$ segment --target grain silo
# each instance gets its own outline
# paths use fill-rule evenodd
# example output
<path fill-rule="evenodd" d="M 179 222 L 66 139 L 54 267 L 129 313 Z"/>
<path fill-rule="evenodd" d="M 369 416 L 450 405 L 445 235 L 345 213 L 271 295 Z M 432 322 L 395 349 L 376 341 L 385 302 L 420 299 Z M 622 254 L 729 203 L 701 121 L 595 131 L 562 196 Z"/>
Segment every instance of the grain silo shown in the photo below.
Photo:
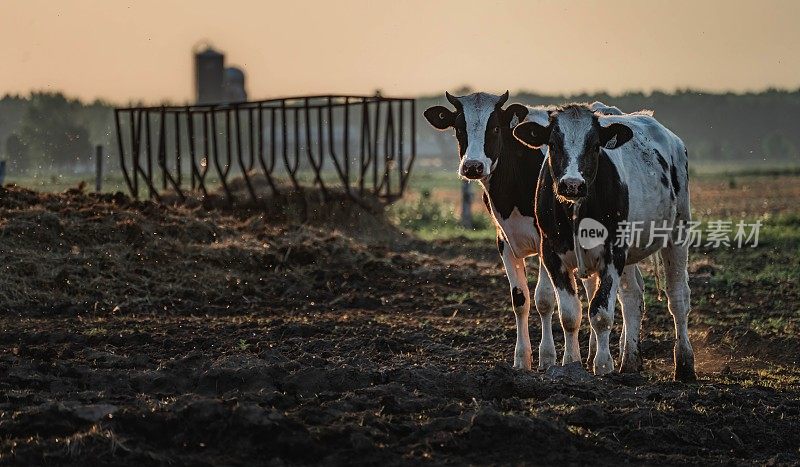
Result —
<path fill-rule="evenodd" d="M 245 84 L 245 74 L 240 68 L 234 67 L 225 68 L 224 89 L 225 102 L 242 102 L 247 101 L 247 94 Z"/>
<path fill-rule="evenodd" d="M 196 49 L 194 56 L 195 66 L 195 80 L 196 102 L 199 104 L 214 104 L 223 102 L 225 100 L 224 89 L 224 79 L 225 75 L 224 66 L 224 55 L 211 47 L 210 45 L 206 45 L 202 50 Z"/>

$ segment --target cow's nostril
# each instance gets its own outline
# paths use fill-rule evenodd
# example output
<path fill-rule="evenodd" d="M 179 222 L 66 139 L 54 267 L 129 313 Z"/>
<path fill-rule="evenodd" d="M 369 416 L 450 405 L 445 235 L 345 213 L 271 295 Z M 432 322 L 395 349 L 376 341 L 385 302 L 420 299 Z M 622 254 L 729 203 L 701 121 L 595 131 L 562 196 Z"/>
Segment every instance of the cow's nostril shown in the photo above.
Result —
<path fill-rule="evenodd" d="M 484 167 L 483 163 L 479 162 L 471 161 L 466 161 L 463 166 L 462 171 L 462 175 L 473 178 L 481 177 L 484 171 Z"/>
<path fill-rule="evenodd" d="M 557 186 L 558 194 L 565 196 L 585 196 L 586 192 L 586 183 L 584 180 L 576 178 L 566 178 L 560 180 Z"/>

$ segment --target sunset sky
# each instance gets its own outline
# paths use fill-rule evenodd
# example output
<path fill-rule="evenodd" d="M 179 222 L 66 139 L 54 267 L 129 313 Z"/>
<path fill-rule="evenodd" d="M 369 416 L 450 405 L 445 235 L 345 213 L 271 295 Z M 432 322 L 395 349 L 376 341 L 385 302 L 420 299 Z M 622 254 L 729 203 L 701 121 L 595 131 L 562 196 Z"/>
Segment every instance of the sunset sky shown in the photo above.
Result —
<path fill-rule="evenodd" d="M 627 90 L 671 90 L 688 87 L 713 91 L 748 91 L 772 87 L 796 89 L 800 86 L 800 2 L 788 1 L 490 1 L 219 1 L 1 0 L 0 17 L 0 94 L 56 89 L 85 99 L 104 98 L 120 103 L 132 100 L 185 102 L 193 97 L 191 47 L 205 39 L 227 53 L 227 64 L 240 66 L 247 72 L 250 98 L 316 93 L 371 93 L 378 88 L 391 95 L 431 94 L 466 86 L 494 92 L 522 89 L 545 93 L 607 90 L 615 93 Z"/>

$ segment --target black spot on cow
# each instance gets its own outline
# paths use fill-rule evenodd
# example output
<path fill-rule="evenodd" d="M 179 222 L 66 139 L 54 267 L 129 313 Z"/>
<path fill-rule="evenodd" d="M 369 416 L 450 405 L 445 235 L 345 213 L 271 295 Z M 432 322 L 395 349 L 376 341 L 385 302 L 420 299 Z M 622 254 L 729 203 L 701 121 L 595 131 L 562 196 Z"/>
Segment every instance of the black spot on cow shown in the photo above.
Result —
<path fill-rule="evenodd" d="M 502 255 L 504 251 L 504 243 L 502 239 L 498 235 L 497 240 L 497 247 L 500 254 Z"/>
<path fill-rule="evenodd" d="M 524 294 L 521 289 L 515 286 L 512 290 L 512 302 L 514 307 L 516 308 L 520 307 L 524 305 L 526 300 Z"/>
<path fill-rule="evenodd" d="M 667 162 L 657 149 L 655 150 L 656 158 L 661 167 L 664 172 L 667 172 L 669 167 Z"/>
<path fill-rule="evenodd" d="M 534 217 L 535 194 L 538 175 L 545 159 L 545 155 L 541 150 L 528 148 L 514 138 L 511 128 L 502 128 L 503 142 L 502 151 L 490 178 L 488 189 L 492 204 L 502 219 L 508 219 L 516 207 L 522 216 Z"/>
<path fill-rule="evenodd" d="M 685 164 L 684 162 L 685 169 L 685 173 L 688 178 L 689 171 L 688 170 L 688 150 L 686 149 L 684 149 L 685 159 Z"/>
<path fill-rule="evenodd" d="M 591 302 L 589 313 L 593 318 L 598 312 L 600 307 L 607 307 L 609 303 L 609 296 L 611 291 L 612 283 L 610 279 L 606 278 L 605 280 L 601 280 L 600 285 L 597 290 L 594 297 Z"/>
<path fill-rule="evenodd" d="M 573 249 L 572 205 L 560 202 L 554 194 L 552 176 L 550 170 L 542 170 L 537 191 L 536 216 L 537 223 L 544 236 L 542 240 L 542 259 L 547 267 L 556 288 L 573 292 L 574 288 L 571 277 L 563 268 L 559 256 Z M 620 221 L 627 219 L 629 209 L 628 188 L 621 179 L 618 172 L 603 149 L 598 159 L 597 177 L 588 189 L 589 193 L 580 210 L 579 218 L 589 217 L 598 221 L 610 232 L 616 232 Z M 617 247 L 610 250 L 612 244 L 615 240 L 615 235 L 609 235 L 606 241 L 608 251 L 607 264 L 613 264 L 620 272 L 624 265 L 626 249 Z"/>
<path fill-rule="evenodd" d="M 677 196 L 678 192 L 681 190 L 680 181 L 679 183 L 677 172 L 675 167 L 674 165 L 670 167 L 670 171 L 672 184 L 673 193 Z"/>

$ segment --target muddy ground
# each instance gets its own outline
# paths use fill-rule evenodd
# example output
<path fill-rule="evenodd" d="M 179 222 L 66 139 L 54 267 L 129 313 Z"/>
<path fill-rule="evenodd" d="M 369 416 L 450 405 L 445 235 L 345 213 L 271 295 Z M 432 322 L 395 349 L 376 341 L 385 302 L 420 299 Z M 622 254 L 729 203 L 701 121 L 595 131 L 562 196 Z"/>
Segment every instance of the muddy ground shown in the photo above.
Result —
<path fill-rule="evenodd" d="M 790 327 L 757 331 L 745 321 L 722 318 L 727 308 L 744 314 L 741 288 L 721 290 L 711 278 L 719 267 L 711 256 L 693 262 L 692 338 L 697 354 L 698 384 L 671 382 L 671 322 L 663 304 L 652 299 L 645 317 L 642 350 L 646 369 L 641 375 L 590 376 L 581 366 L 555 367 L 544 373 L 511 370 L 514 330 L 507 285 L 492 245 L 459 239 L 429 243 L 409 238 L 375 216 L 346 206 L 321 209 L 315 227 L 297 222 L 289 215 L 264 217 L 256 212 L 166 208 L 116 195 L 46 195 L 11 187 L 0 192 L 0 464 L 39 465 L 224 465 L 465 463 L 596 464 L 749 464 L 790 465 L 800 463 L 800 336 L 790 315 Z M 788 283 L 751 292 L 758 309 L 778 320 L 800 303 L 797 286 Z M 532 318 L 531 335 L 538 336 L 538 320 Z M 585 354 L 588 323 L 584 320 L 582 335 Z M 555 324 L 557 348 L 563 337 Z"/>

